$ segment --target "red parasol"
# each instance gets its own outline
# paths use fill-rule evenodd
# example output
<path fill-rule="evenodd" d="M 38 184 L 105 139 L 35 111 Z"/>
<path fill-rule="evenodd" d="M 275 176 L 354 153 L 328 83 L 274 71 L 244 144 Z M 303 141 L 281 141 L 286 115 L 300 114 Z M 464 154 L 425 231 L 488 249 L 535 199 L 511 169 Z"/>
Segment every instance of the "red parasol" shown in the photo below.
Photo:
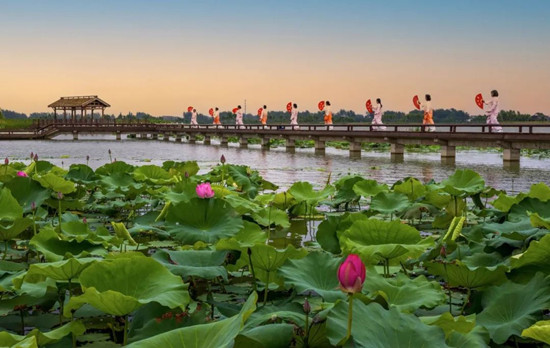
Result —
<path fill-rule="evenodd" d="M 372 104 L 371 100 L 369 98 L 366 102 L 366 108 L 369 113 L 373 113 Z"/>
<path fill-rule="evenodd" d="M 193 106 L 190 106 L 187 108 L 188 112 L 192 112 L 193 108 Z"/>
<path fill-rule="evenodd" d="M 236 108 L 233 108 L 232 110 L 233 114 L 237 114 L 235 113 L 240 109 Z"/>
<path fill-rule="evenodd" d="M 289 114 L 292 110 L 292 102 L 288 102 L 286 106 L 286 109 L 288 113 L 289 111 Z"/>
<path fill-rule="evenodd" d="M 261 116 L 263 109 L 264 108 L 259 108 L 257 114 L 258 112 L 258 116 Z"/>
<path fill-rule="evenodd" d="M 209 115 L 212 116 L 214 115 L 214 110 L 215 109 L 211 108 L 209 110 Z"/>
<path fill-rule="evenodd" d="M 320 111 L 323 111 L 325 105 L 325 101 L 321 101 L 318 103 L 318 107 Z"/>
<path fill-rule="evenodd" d="M 413 98 L 413 103 L 416 109 L 420 110 L 420 104 L 419 99 L 417 95 L 416 94 Z"/>
<path fill-rule="evenodd" d="M 480 93 L 475 96 L 475 102 L 478 107 L 482 109 L 483 109 L 484 104 L 484 100 L 482 94 Z"/>

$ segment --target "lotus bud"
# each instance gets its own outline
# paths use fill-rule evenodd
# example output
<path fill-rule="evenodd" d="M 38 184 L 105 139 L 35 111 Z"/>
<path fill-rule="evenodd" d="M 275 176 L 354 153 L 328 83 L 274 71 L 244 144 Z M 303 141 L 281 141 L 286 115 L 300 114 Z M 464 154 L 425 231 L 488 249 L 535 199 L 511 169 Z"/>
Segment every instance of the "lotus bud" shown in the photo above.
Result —
<path fill-rule="evenodd" d="M 350 254 L 346 259 L 339 267 L 337 275 L 340 283 L 341 290 L 347 293 L 356 293 L 361 291 L 364 282 L 366 277 L 366 270 L 365 266 L 357 254 Z"/>
<path fill-rule="evenodd" d="M 307 298 L 306 298 L 304 302 L 303 307 L 305 313 L 308 314 L 311 312 L 311 307 L 309 302 Z"/>
<path fill-rule="evenodd" d="M 214 197 L 215 194 L 211 187 L 210 183 L 203 183 L 196 186 L 196 192 L 199 198 L 210 198 Z"/>
<path fill-rule="evenodd" d="M 184 173 L 184 175 L 186 179 L 189 178 L 189 174 L 186 170 Z"/>
<path fill-rule="evenodd" d="M 36 154 L 34 154 L 34 160 L 35 162 L 38 161 L 38 155 Z"/>
<path fill-rule="evenodd" d="M 440 256 L 444 258 L 446 257 L 446 250 L 445 246 L 442 246 L 440 250 Z"/>
<path fill-rule="evenodd" d="M 108 149 L 108 154 L 111 155 L 112 154 L 111 149 Z"/>
<path fill-rule="evenodd" d="M 226 160 L 225 156 L 222 154 L 220 160 L 221 163 L 224 164 L 225 164 Z"/>
<path fill-rule="evenodd" d="M 88 154 L 86 157 L 86 158 L 87 163 L 90 159 L 90 157 Z"/>
<path fill-rule="evenodd" d="M 62 192 L 58 192 L 57 194 L 57 198 L 60 200 L 63 199 L 63 193 Z"/>
<path fill-rule="evenodd" d="M 85 217 L 83 217 L 82 222 L 85 224 L 87 224 L 87 218 Z"/>
<path fill-rule="evenodd" d="M 34 156 L 34 154 L 31 150 L 30 157 L 31 161 L 32 160 Z"/>
<path fill-rule="evenodd" d="M 4 164 L 7 166 L 9 163 L 9 159 L 6 157 L 4 161 Z"/>
<path fill-rule="evenodd" d="M 33 200 L 33 202 L 31 202 L 31 210 L 34 211 L 36 210 L 36 204 Z"/>
<path fill-rule="evenodd" d="M 17 174 L 18 177 L 28 177 L 28 174 L 26 172 L 22 171 L 18 171 Z"/>

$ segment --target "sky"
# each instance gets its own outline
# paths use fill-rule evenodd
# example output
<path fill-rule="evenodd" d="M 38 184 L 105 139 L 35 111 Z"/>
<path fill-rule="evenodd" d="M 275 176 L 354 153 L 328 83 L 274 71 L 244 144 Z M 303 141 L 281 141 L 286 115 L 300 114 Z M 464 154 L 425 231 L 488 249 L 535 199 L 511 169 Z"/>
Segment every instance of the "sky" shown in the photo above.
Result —
<path fill-rule="evenodd" d="M 550 0 L 508 0 L 413 1 L 407 0 L 379 1 L 270 0 L 254 1 L 97 0 L 91 1 L 57 0 L 0 0 L 0 108 L 28 113 L 49 111 L 46 106 L 61 96 L 98 95 L 112 106 L 105 112 L 115 114 L 142 111 L 156 116 L 179 115 L 191 105 L 204 114 L 211 107 L 229 110 L 246 100 L 247 111 L 252 112 L 265 104 L 272 110 L 284 110 L 287 102 L 296 102 L 301 110 L 315 110 L 319 100 L 330 100 L 334 110 L 344 109 L 364 113 L 366 99 L 381 98 L 386 110 L 411 111 L 413 95 L 431 93 L 433 107 L 462 109 L 473 114 L 481 113 L 474 102 L 475 95 L 482 92 L 487 100 L 492 89 L 499 90 L 501 107 L 528 113 L 550 113 Z"/>

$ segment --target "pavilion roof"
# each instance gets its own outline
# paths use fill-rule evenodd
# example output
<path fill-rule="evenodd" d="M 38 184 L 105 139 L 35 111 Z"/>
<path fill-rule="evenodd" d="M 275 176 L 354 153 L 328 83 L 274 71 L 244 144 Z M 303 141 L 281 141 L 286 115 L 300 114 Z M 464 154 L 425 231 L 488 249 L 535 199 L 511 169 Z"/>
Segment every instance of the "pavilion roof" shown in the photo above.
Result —
<path fill-rule="evenodd" d="M 110 107 L 110 105 L 104 101 L 100 99 L 96 94 L 92 96 L 77 96 L 63 97 L 47 106 L 53 108 L 72 107 L 83 108 L 91 104 L 95 104 L 95 105 L 99 104 L 105 107 Z"/>

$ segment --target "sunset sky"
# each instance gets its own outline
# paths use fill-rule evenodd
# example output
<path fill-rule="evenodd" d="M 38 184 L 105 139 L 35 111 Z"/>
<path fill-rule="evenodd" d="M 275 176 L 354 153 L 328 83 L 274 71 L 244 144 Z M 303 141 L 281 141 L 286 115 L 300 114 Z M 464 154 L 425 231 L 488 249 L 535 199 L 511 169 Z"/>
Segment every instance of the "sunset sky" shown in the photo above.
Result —
<path fill-rule="evenodd" d="M 288 101 L 296 102 L 302 110 L 314 110 L 320 99 L 330 99 L 334 110 L 345 109 L 365 113 L 365 99 L 381 97 L 386 110 L 410 111 L 413 95 L 431 93 L 435 108 L 455 108 L 478 114 L 474 101 L 475 94 L 481 92 L 488 98 L 491 88 L 500 90 L 502 109 L 512 109 L 527 113 L 544 112 L 550 116 L 550 0 L 511 1 L 507 0 L 415 1 L 358 1 L 283 0 L 251 1 L 99 0 L 93 1 L 20 0 L 2 2 L 0 8 L 0 107 L 25 113 L 47 111 L 47 105 L 61 96 L 96 94 L 112 105 L 108 113 L 146 112 L 155 115 L 179 115 L 191 104 L 204 114 L 213 105 L 228 110 L 247 99 L 248 113 L 265 104 L 271 109 L 283 110 Z"/>

